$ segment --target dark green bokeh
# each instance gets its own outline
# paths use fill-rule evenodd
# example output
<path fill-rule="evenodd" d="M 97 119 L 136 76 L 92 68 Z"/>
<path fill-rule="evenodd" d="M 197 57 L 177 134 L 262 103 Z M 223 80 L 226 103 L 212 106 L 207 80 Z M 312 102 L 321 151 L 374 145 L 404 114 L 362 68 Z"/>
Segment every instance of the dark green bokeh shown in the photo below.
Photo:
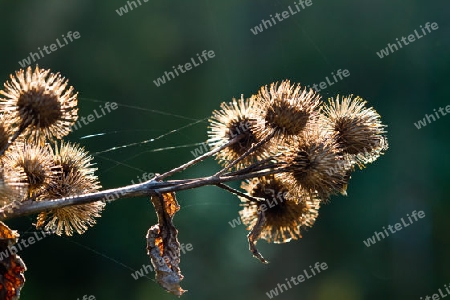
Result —
<path fill-rule="evenodd" d="M 450 145 L 447 130 L 450 117 L 444 117 L 418 130 L 413 123 L 450 102 L 447 91 L 449 76 L 449 5 L 443 1 L 313 1 L 313 5 L 257 35 L 249 30 L 271 15 L 283 11 L 294 1 L 150 1 L 120 17 L 115 11 L 127 1 L 0 1 L 0 67 L 1 82 L 21 66 L 17 62 L 69 31 L 79 31 L 82 37 L 37 61 L 40 66 L 61 72 L 79 92 L 79 116 L 86 116 L 105 102 L 119 102 L 119 109 L 72 133 L 67 139 L 81 144 L 95 156 L 100 180 L 105 188 L 125 185 L 145 173 L 162 172 L 191 159 L 194 147 L 154 152 L 157 148 L 203 142 L 206 138 L 207 122 L 201 122 L 152 142 L 105 153 L 95 153 L 117 146 L 151 139 L 210 115 L 222 102 L 241 95 L 250 96 L 262 85 L 285 79 L 307 85 L 323 81 L 338 69 L 349 69 L 350 76 L 321 92 L 324 99 L 340 94 L 359 94 L 381 114 L 383 122 L 388 125 L 390 148 L 384 156 L 365 170 L 356 172 L 350 183 L 347 197 L 333 197 L 331 203 L 322 207 L 316 225 L 305 233 L 302 240 L 280 245 L 259 242 L 260 250 L 271 263 L 264 266 L 249 254 L 244 226 L 232 227 L 227 223 L 238 216 L 239 199 L 213 187 L 178 193 L 181 209 L 175 218 L 181 243 L 191 243 L 195 249 L 182 255 L 183 287 L 189 290 L 182 299 L 267 299 L 266 292 L 317 262 L 327 262 L 329 269 L 281 294 L 277 299 L 418 299 L 437 292 L 450 280 L 448 201 L 449 159 L 447 155 Z M 97 299 L 174 299 L 149 278 L 132 279 L 131 272 L 149 263 L 145 247 L 145 233 L 157 220 L 148 198 L 120 200 L 109 205 L 96 226 L 83 235 L 70 238 L 49 237 L 19 253 L 29 267 L 21 299 L 75 299 L 93 294 Z M 159 87 L 152 82 L 175 65 L 184 64 L 203 50 L 214 50 L 214 58 Z M 424 210 L 426 217 L 368 248 L 362 242 L 386 225 L 394 225 L 414 210 Z M 428 22 L 438 22 L 439 29 L 382 59 L 375 54 L 397 39 L 410 34 Z M 206 175 L 218 170 L 217 164 L 211 160 L 174 178 Z M 25 237 L 34 219 L 24 218 L 7 222 Z M 104 135 L 83 139 L 87 135 L 104 133 Z M 164 115 L 151 110 L 167 112 L 174 115 Z"/>

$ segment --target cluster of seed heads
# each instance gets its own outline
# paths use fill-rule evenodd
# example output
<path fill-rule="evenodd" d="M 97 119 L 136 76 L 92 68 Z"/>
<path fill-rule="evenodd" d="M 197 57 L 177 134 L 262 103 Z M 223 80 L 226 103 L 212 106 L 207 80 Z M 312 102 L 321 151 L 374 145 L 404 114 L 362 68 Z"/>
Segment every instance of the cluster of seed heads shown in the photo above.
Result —
<path fill-rule="evenodd" d="M 98 191 L 101 187 L 96 175 L 92 162 L 92 157 L 79 145 L 63 141 L 62 138 L 68 134 L 77 119 L 77 94 L 63 77 L 48 70 L 29 67 L 25 70 L 18 70 L 4 85 L 4 89 L 0 91 L 0 206 L 12 209 L 28 201 L 50 201 L 54 199 Z M 59 234 L 72 235 L 74 231 L 81 234 L 95 223 L 95 218 L 100 216 L 105 204 L 99 201 L 87 204 L 78 205 L 42 212 L 37 217 L 36 227 Z"/>
<path fill-rule="evenodd" d="M 176 191 L 210 185 L 215 185 L 239 196 L 243 208 L 240 212 L 241 219 L 250 231 L 248 238 L 250 249 L 254 256 L 266 262 L 256 248 L 256 241 L 261 238 L 273 243 L 283 243 L 302 237 L 300 230 L 314 225 L 321 204 L 328 202 L 332 195 L 340 194 L 345 195 L 352 173 L 377 159 L 388 147 L 385 128 L 380 119 L 380 115 L 361 98 L 352 96 L 331 98 L 324 104 L 319 94 L 286 81 L 262 87 L 256 95 L 221 104 L 221 109 L 214 111 L 210 120 L 208 143 L 213 150 L 187 163 L 139 184 L 98 192 L 101 188 L 91 156 L 80 146 L 63 140 L 77 120 L 77 93 L 59 73 L 30 67 L 12 74 L 0 92 L 0 208 L 3 218 L 38 212 L 36 227 L 61 235 L 81 234 L 94 224 L 105 206 L 105 201 L 100 200 L 115 195 L 122 197 L 151 196 L 157 212 L 159 225 L 151 226 L 150 251 L 152 259 L 168 251 L 175 251 L 174 260 L 155 272 L 157 281 L 167 290 L 179 296 L 184 292 L 178 285 L 183 278 L 178 267 L 180 253 L 176 230 L 171 221 L 179 206 L 175 197 Z M 220 171 L 209 177 L 170 181 L 165 178 L 182 171 L 213 155 L 223 167 Z M 18 297 L 24 281 L 23 272 L 26 268 L 21 259 L 14 255 L 10 259 L 21 267 L 16 270 L 4 263 L 5 272 L 11 272 L 19 279 L 9 291 Z M 17 242 L 18 235 L 0 221 L 4 235 L 3 246 Z M 244 180 L 241 185 L 243 193 L 223 184 L 234 180 Z M 5 276 L 0 272 L 0 285 Z"/>
<path fill-rule="evenodd" d="M 263 87 L 249 98 L 234 99 L 229 103 L 221 103 L 221 110 L 215 110 L 211 116 L 208 142 L 211 148 L 223 150 L 214 152 L 214 156 L 224 168 L 219 174 L 229 171 L 235 175 L 257 170 L 272 170 L 269 175 L 248 179 L 241 184 L 246 194 L 237 192 L 242 202 L 241 219 L 250 231 L 258 229 L 257 238 L 263 238 L 270 242 L 282 243 L 301 237 L 300 228 L 312 226 L 317 217 L 320 205 L 327 202 L 332 195 L 339 194 L 345 195 L 350 178 L 356 167 L 363 168 L 378 158 L 388 147 L 385 128 L 378 113 L 359 97 L 350 96 L 330 98 L 325 104 L 319 94 L 286 80 Z M 15 72 L 0 92 L 0 203 L 3 208 L 13 208 L 26 201 L 44 201 L 95 192 L 101 188 L 92 163 L 92 158 L 78 145 L 62 141 L 77 119 L 77 94 L 63 77 L 48 70 L 29 68 Z M 69 206 L 42 212 L 38 215 L 36 225 L 59 234 L 71 235 L 74 231 L 81 234 L 90 226 L 94 224 L 104 207 L 104 202 L 97 201 L 86 204 Z"/>
<path fill-rule="evenodd" d="M 269 166 L 275 170 L 273 174 L 244 181 L 241 186 L 247 194 L 240 196 L 243 208 L 240 212 L 241 219 L 248 229 L 256 232 L 257 238 L 263 238 L 269 242 L 282 243 L 301 237 L 300 228 L 312 226 L 317 217 L 320 205 L 327 202 L 331 195 L 340 194 L 346 195 L 348 183 L 356 167 L 363 168 L 378 158 L 388 148 L 385 127 L 381 122 L 379 114 L 372 108 L 366 106 L 366 101 L 353 96 L 329 98 L 328 103 L 323 103 L 320 95 L 312 90 L 303 89 L 299 84 L 291 84 L 288 80 L 262 87 L 257 94 L 246 99 L 242 97 L 229 103 L 222 103 L 220 110 L 214 111 L 210 121 L 208 144 L 213 148 L 228 143 L 238 135 L 240 139 L 214 155 L 220 164 L 237 172 L 254 169 L 259 165 Z"/>

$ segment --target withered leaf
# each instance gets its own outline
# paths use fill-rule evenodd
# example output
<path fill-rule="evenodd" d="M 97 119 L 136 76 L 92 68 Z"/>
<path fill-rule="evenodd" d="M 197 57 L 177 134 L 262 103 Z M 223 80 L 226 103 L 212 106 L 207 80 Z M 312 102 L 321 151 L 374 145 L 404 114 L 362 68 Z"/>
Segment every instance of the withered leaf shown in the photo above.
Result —
<path fill-rule="evenodd" d="M 151 226 L 148 231 L 147 236 L 147 249 L 153 266 L 155 271 L 155 279 L 161 286 L 169 292 L 180 297 L 186 291 L 181 288 L 179 284 L 184 277 L 181 273 L 179 266 L 180 260 L 180 245 L 177 238 L 178 231 L 173 225 L 172 220 L 174 215 L 179 209 L 179 205 L 176 199 L 174 192 L 169 193 L 153 195 L 151 199 L 156 211 L 158 219 L 158 224 Z"/>
<path fill-rule="evenodd" d="M 26 267 L 21 258 L 16 254 L 17 250 L 13 245 L 17 243 L 19 235 L 14 231 L 10 229 L 7 225 L 0 221 L 0 251 L 2 255 L 0 262 L 0 299 L 9 300 L 14 300 L 19 299 L 21 290 L 25 282 L 24 272 L 26 271 Z M 4 253 L 8 254 L 5 257 L 3 254 Z"/>
<path fill-rule="evenodd" d="M 266 220 L 265 216 L 263 211 L 262 210 L 260 214 L 258 214 L 258 218 L 256 223 L 247 236 L 248 237 L 249 249 L 252 252 L 253 256 L 260 260 L 263 263 L 267 264 L 268 262 L 262 255 L 258 250 L 256 246 L 257 241 L 259 238 Z"/>

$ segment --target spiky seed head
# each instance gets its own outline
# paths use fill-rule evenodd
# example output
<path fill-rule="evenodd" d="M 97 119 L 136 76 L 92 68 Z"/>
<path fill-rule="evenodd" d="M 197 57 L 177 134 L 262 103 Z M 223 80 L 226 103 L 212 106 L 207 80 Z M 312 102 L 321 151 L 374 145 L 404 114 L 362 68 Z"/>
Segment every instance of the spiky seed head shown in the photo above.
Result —
<path fill-rule="evenodd" d="M 47 139 L 51 140 L 55 138 L 59 139 L 66 135 L 71 131 L 71 127 L 77 119 L 77 93 L 75 93 L 73 87 L 68 87 L 68 82 L 58 73 L 51 73 L 50 70 L 43 70 L 36 66 L 34 72 L 30 66 L 25 71 L 22 69 L 10 76 L 10 80 L 4 84 L 4 90 L 0 90 L 0 94 L 4 95 L 6 99 L 0 98 L 0 109 L 9 115 L 9 122 L 24 130 L 24 135 L 29 137 L 34 140 L 44 141 Z"/>
<path fill-rule="evenodd" d="M 265 86 L 261 88 L 256 96 L 256 102 L 258 105 L 258 110 L 257 114 L 262 120 L 265 126 L 261 130 L 257 132 L 260 139 L 273 133 L 275 138 L 272 142 L 282 141 L 298 135 L 306 128 L 308 124 L 316 122 L 319 117 L 319 110 L 321 102 L 321 96 L 317 94 L 311 89 L 308 91 L 300 86 L 300 84 L 291 84 L 289 80 L 285 80 L 280 83 L 272 83 L 270 87 Z"/>
<path fill-rule="evenodd" d="M 346 162 L 343 157 L 339 153 L 335 143 L 325 132 L 319 130 L 304 133 L 288 145 L 280 157 L 280 160 L 286 163 L 290 171 L 274 175 L 280 180 L 288 184 L 293 194 L 297 193 L 300 195 L 307 193 L 312 197 L 317 196 L 326 202 L 330 195 L 344 192 L 349 179 L 347 172 L 352 166 L 351 162 Z"/>
<path fill-rule="evenodd" d="M 62 175 L 67 176 L 71 173 L 80 173 L 87 180 L 91 182 L 89 186 L 90 189 L 96 188 L 99 189 L 101 184 L 98 182 L 98 178 L 95 174 L 96 169 L 93 163 L 93 159 L 84 148 L 77 144 L 76 143 L 72 144 L 68 142 L 61 141 L 60 145 L 56 144 L 53 152 L 54 166 L 61 166 Z"/>
<path fill-rule="evenodd" d="M 242 188 L 247 191 L 247 195 L 261 199 L 257 201 L 252 201 L 244 197 L 240 197 L 243 208 L 239 213 L 243 222 L 250 231 L 255 225 L 258 218 L 258 214 L 264 213 L 266 219 L 260 237 L 270 242 L 279 243 L 284 243 L 294 239 L 302 238 L 300 230 L 301 227 L 311 227 L 318 215 L 318 211 L 320 203 L 319 199 L 311 198 L 306 194 L 296 201 L 290 198 L 288 187 L 281 181 L 271 176 L 266 177 L 255 178 L 242 184 Z"/>
<path fill-rule="evenodd" d="M 40 213 L 37 218 L 36 228 L 44 227 L 45 230 L 54 232 L 58 235 L 64 234 L 68 236 L 73 235 L 74 231 L 82 235 L 88 228 L 96 224 L 95 218 L 101 217 L 101 211 L 105 208 L 105 203 L 101 201 L 91 203 L 64 207 Z M 90 181 L 85 178 L 81 173 L 71 172 L 53 181 L 46 190 L 40 197 L 42 201 L 83 194 L 98 191 L 98 185 L 94 184 L 89 188 Z"/>
<path fill-rule="evenodd" d="M 56 145 L 53 155 L 55 166 L 60 166 L 61 171 L 57 177 L 51 182 L 37 200 L 44 201 L 99 191 L 101 187 L 97 177 L 94 173 L 96 169 L 92 163 L 92 157 L 87 154 L 84 149 L 76 145 L 62 142 L 60 146 Z M 74 231 L 82 235 L 88 228 L 96 223 L 95 218 L 98 218 L 105 205 L 106 204 L 101 201 L 91 203 L 65 207 L 43 212 L 38 215 L 36 228 L 44 227 L 47 231 L 53 231 L 58 235 L 64 234 L 70 236 Z"/>
<path fill-rule="evenodd" d="M 5 180 L 9 185 L 26 184 L 28 188 L 28 196 L 33 197 L 38 196 L 55 177 L 59 173 L 59 168 L 53 165 L 53 158 L 48 145 L 33 144 L 29 143 L 16 142 L 7 150 L 2 158 L 2 162 L 5 169 Z"/>
<path fill-rule="evenodd" d="M 221 103 L 221 110 L 214 110 L 212 116 L 209 121 L 210 123 L 207 142 L 210 148 L 214 148 L 222 145 L 228 142 L 237 136 L 244 135 L 242 139 L 226 148 L 216 154 L 216 158 L 223 166 L 241 156 L 255 144 L 260 141 L 257 137 L 255 132 L 260 125 L 252 114 L 255 107 L 254 98 L 244 99 L 242 95 L 239 100 L 234 99 L 229 103 Z M 236 165 L 237 169 L 247 166 L 256 160 L 267 157 L 267 152 L 262 145 Z"/>
<path fill-rule="evenodd" d="M 323 108 L 328 121 L 335 135 L 335 138 L 341 151 L 346 154 L 351 155 L 360 167 L 377 159 L 388 147 L 387 139 L 385 135 L 385 125 L 381 124 L 380 115 L 371 107 L 367 108 L 366 103 L 363 99 L 357 96 L 350 95 L 346 97 L 341 97 L 338 95 L 336 99 L 330 98 L 328 104 Z"/>

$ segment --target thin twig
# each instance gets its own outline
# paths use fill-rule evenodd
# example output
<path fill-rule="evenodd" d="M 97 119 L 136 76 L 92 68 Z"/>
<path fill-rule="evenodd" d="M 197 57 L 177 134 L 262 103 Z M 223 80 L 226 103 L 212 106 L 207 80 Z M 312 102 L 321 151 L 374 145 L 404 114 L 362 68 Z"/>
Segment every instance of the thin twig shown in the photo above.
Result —
<path fill-rule="evenodd" d="M 18 203 L 12 203 L 0 209 L 0 220 L 5 220 L 21 216 L 38 213 L 74 205 L 78 205 L 90 203 L 98 201 L 111 202 L 121 198 L 142 197 L 147 197 L 156 194 L 160 194 L 179 191 L 196 188 L 209 185 L 215 185 L 237 195 L 248 198 L 248 196 L 223 184 L 230 181 L 243 180 L 287 171 L 282 164 L 272 161 L 272 157 L 257 162 L 241 170 L 226 172 L 227 168 L 232 166 L 235 161 L 226 168 L 212 176 L 180 180 L 176 180 L 162 181 L 162 179 L 182 171 L 195 164 L 211 156 L 225 148 L 239 141 L 244 135 L 238 135 L 227 143 L 208 152 L 180 166 L 153 178 L 145 182 L 83 195 L 79 195 L 57 199 L 52 199 L 36 201 L 31 199 Z M 271 137 L 269 135 L 267 138 L 252 146 L 253 151 L 260 146 Z M 257 200 L 255 197 L 249 200 Z"/>
<path fill-rule="evenodd" d="M 226 174 L 220 177 L 216 177 L 215 175 L 209 177 L 201 178 L 192 181 L 181 185 L 171 186 L 160 188 L 156 191 L 163 193 L 178 191 L 196 188 L 208 185 L 217 185 L 218 183 L 222 183 L 231 181 L 242 180 L 250 178 L 259 177 L 272 174 L 278 173 L 281 171 L 278 169 L 267 169 L 261 171 L 255 172 L 234 176 L 230 176 L 226 175 Z M 170 183 L 171 181 L 166 182 Z"/>
<path fill-rule="evenodd" d="M 221 183 L 217 184 L 216 185 L 216 186 L 225 190 L 237 196 L 243 197 L 251 201 L 257 202 L 260 201 L 258 198 L 250 196 L 233 188 L 232 188 L 225 184 Z"/>
<path fill-rule="evenodd" d="M 257 241 L 260 237 L 262 230 L 263 230 L 266 219 L 264 211 L 261 211 L 258 215 L 256 224 L 253 227 L 247 236 L 249 245 L 249 249 L 253 255 L 255 257 L 265 264 L 269 263 L 262 255 L 258 250 L 256 246 Z"/>
<path fill-rule="evenodd" d="M 162 193 L 175 192 L 210 185 L 215 185 L 226 182 L 247 179 L 281 172 L 281 169 L 266 169 L 260 171 L 230 176 L 226 174 L 220 177 L 213 176 L 183 180 L 163 181 L 157 181 L 153 179 L 142 183 L 127 186 L 123 187 L 110 189 L 94 193 L 51 200 L 46 200 L 36 201 L 28 200 L 11 207 L 4 207 L 0 209 L 0 220 L 5 220 L 13 218 L 65 207 L 75 205 L 85 204 L 100 201 L 111 202 L 119 199 L 135 197 L 147 197 L 157 193 Z"/>
<path fill-rule="evenodd" d="M 203 154 L 203 155 L 200 156 L 178 167 L 164 173 L 160 175 L 156 176 L 155 180 L 159 181 L 172 175 L 179 172 L 183 171 L 192 165 L 193 165 L 211 156 L 225 148 L 237 142 L 245 136 L 241 134 L 237 136 L 223 145 Z"/>
<path fill-rule="evenodd" d="M 283 163 L 277 162 L 273 162 L 268 159 L 267 161 L 260 161 L 253 164 L 245 168 L 233 171 L 228 172 L 226 176 L 235 176 L 248 173 L 250 172 L 254 172 L 266 169 L 276 169 L 280 169 L 280 171 L 281 172 L 285 170 L 280 168 L 283 166 Z"/>
<path fill-rule="evenodd" d="M 255 144 L 250 147 L 244 154 L 240 156 L 225 167 L 221 170 L 215 174 L 215 176 L 219 176 L 223 174 L 228 170 L 230 169 L 243 159 L 250 155 L 251 153 L 260 147 L 264 144 L 271 138 L 274 136 L 274 133 L 273 133 L 269 135 L 262 140 Z"/>

